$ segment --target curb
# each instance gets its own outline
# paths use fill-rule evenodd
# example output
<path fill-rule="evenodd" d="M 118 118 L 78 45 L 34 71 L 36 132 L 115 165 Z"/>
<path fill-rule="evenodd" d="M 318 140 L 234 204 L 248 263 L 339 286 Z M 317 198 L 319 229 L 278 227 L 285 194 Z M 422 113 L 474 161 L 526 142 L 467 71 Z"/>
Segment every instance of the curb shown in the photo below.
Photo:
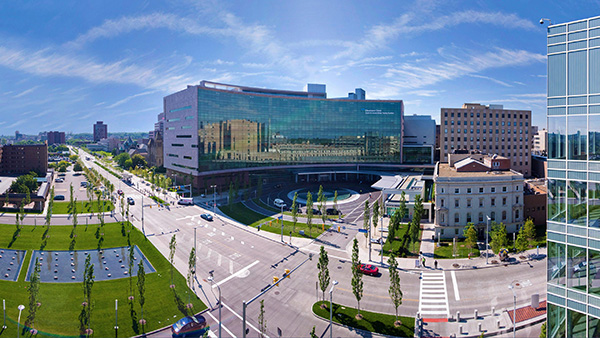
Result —
<path fill-rule="evenodd" d="M 535 318 L 528 321 L 525 321 L 521 324 L 516 326 L 516 332 L 524 328 L 532 326 L 542 322 L 546 321 L 546 316 L 537 316 L 541 318 Z M 504 328 L 498 331 L 492 331 L 494 332 L 487 331 L 483 332 L 483 337 L 491 337 L 499 335 L 511 333 L 513 330 L 512 326 L 511 328 Z M 450 336 L 465 338 L 474 338 L 481 337 L 481 333 L 476 335 L 471 335 L 454 333 Z M 427 335 L 422 337 L 428 337 Z"/>
<path fill-rule="evenodd" d="M 393 336 L 364 330 L 349 326 L 332 321 L 332 324 L 351 330 L 349 331 L 354 331 L 360 333 L 361 336 L 366 337 L 370 336 L 379 337 L 400 338 L 409 338 L 407 337 Z M 323 319 L 325 318 L 318 316 L 312 309 L 312 305 L 311 308 L 311 312 L 313 316 L 329 324 L 329 320 Z"/>

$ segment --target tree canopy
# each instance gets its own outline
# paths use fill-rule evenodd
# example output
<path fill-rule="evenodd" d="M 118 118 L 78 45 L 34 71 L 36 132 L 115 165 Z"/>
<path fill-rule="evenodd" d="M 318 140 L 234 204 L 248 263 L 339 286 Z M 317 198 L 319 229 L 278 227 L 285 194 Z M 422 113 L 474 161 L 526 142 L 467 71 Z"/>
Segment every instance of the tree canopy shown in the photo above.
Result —
<path fill-rule="evenodd" d="M 10 192 L 15 193 L 27 194 L 33 192 L 37 190 L 38 185 L 37 181 L 35 177 L 38 176 L 34 173 L 30 173 L 25 175 L 19 176 L 16 180 L 12 182 L 10 188 Z"/>

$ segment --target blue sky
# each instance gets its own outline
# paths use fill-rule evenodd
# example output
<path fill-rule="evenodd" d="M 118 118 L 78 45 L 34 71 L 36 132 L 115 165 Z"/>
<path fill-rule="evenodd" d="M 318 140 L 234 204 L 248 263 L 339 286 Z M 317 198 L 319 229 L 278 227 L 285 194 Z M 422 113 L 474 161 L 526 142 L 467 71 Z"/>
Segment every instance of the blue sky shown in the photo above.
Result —
<path fill-rule="evenodd" d="M 356 87 L 363 87 L 370 99 L 404 99 L 406 114 L 430 114 L 439 121 L 440 107 L 459 107 L 465 102 L 502 104 L 507 108 L 533 110 L 533 125 L 545 126 L 546 65 L 545 28 L 538 21 L 544 16 L 557 23 L 600 15 L 599 2 L 577 1 L 253 1 L 238 1 L 172 1 L 165 3 L 150 1 L 1 1 L 0 7 L 0 135 L 14 134 L 15 130 L 29 134 L 50 130 L 73 132 L 91 132 L 94 121 L 102 120 L 109 125 L 109 131 L 150 131 L 162 106 L 162 97 L 203 80 L 268 88 L 301 90 L 306 83 L 326 83 L 329 97 L 345 96 Z"/>

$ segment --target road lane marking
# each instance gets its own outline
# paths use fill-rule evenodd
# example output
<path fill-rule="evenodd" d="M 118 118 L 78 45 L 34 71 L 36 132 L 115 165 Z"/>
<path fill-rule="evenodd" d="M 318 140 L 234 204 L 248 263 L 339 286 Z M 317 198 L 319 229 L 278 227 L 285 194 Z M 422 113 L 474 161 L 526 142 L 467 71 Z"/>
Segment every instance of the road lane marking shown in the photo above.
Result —
<path fill-rule="evenodd" d="M 244 245 L 245 244 L 244 241 L 241 241 L 241 244 Z"/>
<path fill-rule="evenodd" d="M 214 289 L 217 285 L 219 286 L 232 279 L 232 278 L 241 276 L 248 271 L 249 273 L 249 269 L 260 262 L 261 261 L 257 260 L 252 263 L 241 269 L 235 273 L 231 275 L 217 283 L 216 282 L 213 286 Z"/>
<path fill-rule="evenodd" d="M 455 300 L 458 301 L 460 300 L 460 297 L 457 283 L 455 271 L 451 271 L 451 276 L 453 284 Z"/>
<path fill-rule="evenodd" d="M 217 260 L 218 267 L 219 266 L 221 266 L 222 260 L 222 255 L 219 254 Z"/>
<path fill-rule="evenodd" d="M 231 332 L 226 326 L 221 323 L 221 327 L 232 337 L 236 337 L 236 335 Z M 217 322 L 216 326 L 217 331 L 218 329 L 218 319 L 209 311 L 207 312 L 214 321 Z M 212 333 L 212 329 L 209 334 L 209 336 L 216 338 L 217 337 L 216 334 Z M 210 334 L 211 332 L 212 334 L 212 335 Z"/>
<path fill-rule="evenodd" d="M 229 273 L 232 274 L 233 274 L 233 269 L 234 269 L 233 265 L 233 261 L 231 260 L 229 260 Z"/>
<path fill-rule="evenodd" d="M 449 316 L 449 310 L 446 286 L 445 272 L 421 272 L 421 278 L 419 296 L 419 313 L 422 315 L 442 315 Z"/>
<path fill-rule="evenodd" d="M 210 258 L 212 254 L 212 249 L 209 249 L 207 254 L 207 258 Z"/>
<path fill-rule="evenodd" d="M 223 306 L 226 308 L 237 317 L 241 320 L 243 321 L 243 317 L 238 314 L 231 308 L 224 303 L 223 302 Z M 259 330 L 250 323 L 247 320 L 246 322 L 247 326 L 248 326 L 257 332 L 261 332 Z M 262 335 L 266 338 L 271 338 L 265 334 Z"/>

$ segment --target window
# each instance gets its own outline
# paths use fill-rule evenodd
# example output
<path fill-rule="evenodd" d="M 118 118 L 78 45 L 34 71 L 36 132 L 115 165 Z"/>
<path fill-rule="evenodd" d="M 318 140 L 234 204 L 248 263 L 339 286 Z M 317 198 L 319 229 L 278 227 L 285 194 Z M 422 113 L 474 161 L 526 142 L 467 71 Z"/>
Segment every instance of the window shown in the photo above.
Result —
<path fill-rule="evenodd" d="M 491 187 L 491 193 L 495 193 L 496 191 L 495 187 Z"/>
<path fill-rule="evenodd" d="M 458 235 L 458 231 L 459 231 L 457 227 L 455 230 L 455 235 Z"/>
<path fill-rule="evenodd" d="M 459 199 L 455 199 L 455 207 L 458 208 L 460 207 L 460 201 Z"/>
<path fill-rule="evenodd" d="M 502 211 L 502 220 L 505 221 L 507 216 L 507 215 L 506 211 Z"/>
<path fill-rule="evenodd" d="M 519 196 L 516 196 L 516 202 L 514 203 L 518 204 L 519 202 Z"/>
<path fill-rule="evenodd" d="M 502 199 L 502 205 L 505 206 L 506 205 L 507 199 L 508 198 L 504 197 Z"/>
<path fill-rule="evenodd" d="M 459 188 L 455 188 L 455 194 L 459 194 L 460 193 L 460 189 Z"/>
<path fill-rule="evenodd" d="M 454 219 L 455 223 L 456 224 L 460 223 L 460 218 L 459 213 L 455 213 Z"/>
<path fill-rule="evenodd" d="M 171 145 L 174 147 L 182 147 L 185 145 L 181 144 L 175 143 Z"/>
<path fill-rule="evenodd" d="M 495 221 L 495 212 L 492 211 L 490 215 L 490 217 L 491 221 Z"/>
<path fill-rule="evenodd" d="M 445 193 L 445 189 L 443 188 L 441 188 L 441 193 Z"/>
<path fill-rule="evenodd" d="M 190 138 L 193 136 L 191 135 L 177 135 L 176 138 Z"/>
<path fill-rule="evenodd" d="M 192 157 L 190 156 L 183 156 L 184 159 L 192 159 Z"/>
<path fill-rule="evenodd" d="M 483 213 L 481 212 L 480 211 L 479 216 L 478 218 L 480 223 L 483 222 Z"/>
<path fill-rule="evenodd" d="M 470 208 L 471 206 L 471 199 L 467 199 L 467 208 Z"/>
<path fill-rule="evenodd" d="M 484 198 L 480 198 L 479 201 L 479 207 L 484 207 Z"/>
<path fill-rule="evenodd" d="M 491 206 L 495 206 L 495 198 L 491 198 Z"/>
<path fill-rule="evenodd" d="M 444 199 L 440 199 L 440 207 L 444 207 Z"/>
<path fill-rule="evenodd" d="M 502 189 L 503 192 L 507 192 L 507 188 L 505 185 Z"/>
<path fill-rule="evenodd" d="M 517 210 L 519 209 L 515 210 L 515 220 L 519 220 L 520 215 L 519 214 L 519 210 Z"/>
<path fill-rule="evenodd" d="M 482 187 L 479 188 L 479 193 L 484 193 L 484 188 Z"/>
<path fill-rule="evenodd" d="M 471 194 L 472 192 L 471 188 L 467 188 L 467 194 Z"/>
<path fill-rule="evenodd" d="M 471 213 L 467 213 L 467 223 L 468 223 L 472 222 L 471 215 Z"/>

